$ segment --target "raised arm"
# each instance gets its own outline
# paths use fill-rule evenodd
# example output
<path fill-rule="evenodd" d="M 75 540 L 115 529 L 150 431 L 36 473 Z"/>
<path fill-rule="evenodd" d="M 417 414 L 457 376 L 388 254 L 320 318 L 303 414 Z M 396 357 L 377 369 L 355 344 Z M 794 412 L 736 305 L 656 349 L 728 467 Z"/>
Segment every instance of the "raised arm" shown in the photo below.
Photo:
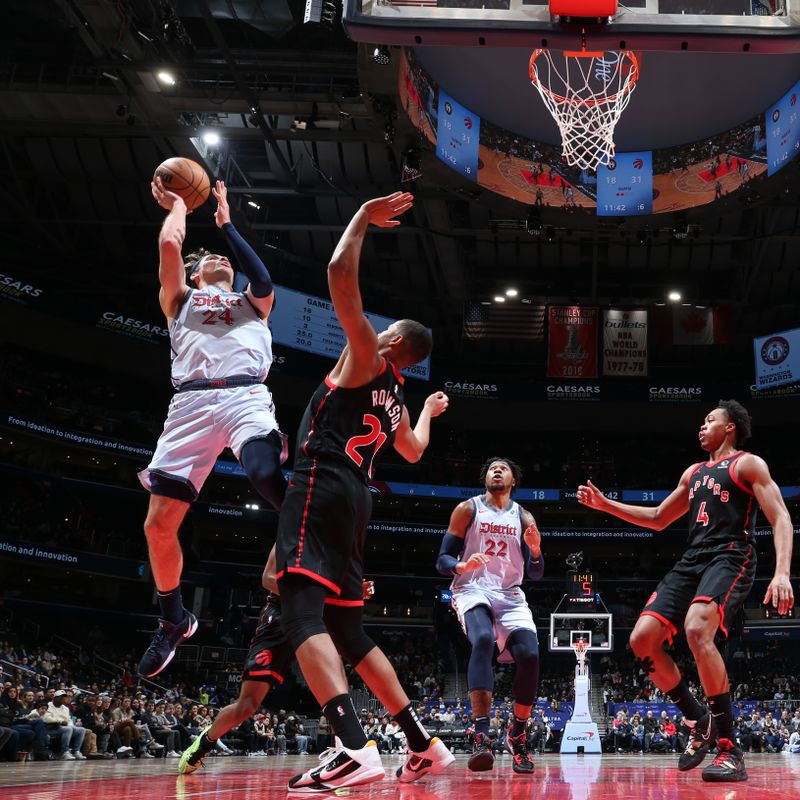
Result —
<path fill-rule="evenodd" d="M 157 176 L 151 184 L 152 194 L 158 204 L 169 212 L 164 220 L 159 236 L 159 279 L 160 283 L 159 302 L 162 310 L 170 323 L 175 316 L 188 288 L 186 282 L 182 253 L 182 248 L 185 237 L 187 209 L 183 200 L 177 195 L 164 189 L 161 178 Z"/>
<path fill-rule="evenodd" d="M 692 465 L 685 470 L 675 490 L 657 506 L 652 507 L 631 505 L 609 499 L 589 480 L 587 485 L 580 485 L 577 494 L 578 503 L 603 511 L 633 524 L 659 531 L 663 530 L 689 510 L 688 491 L 688 481 L 696 465 Z"/>
<path fill-rule="evenodd" d="M 414 198 L 409 194 L 398 192 L 388 196 L 368 201 L 356 213 L 343 234 L 335 250 L 328 267 L 328 284 L 336 315 L 347 337 L 349 353 L 338 367 L 336 383 L 345 388 L 363 385 L 374 377 L 380 368 L 377 337 L 374 329 L 364 314 L 358 279 L 360 256 L 364 238 L 370 223 L 383 227 L 394 227 L 400 224 L 394 217 L 410 209 Z"/>
<path fill-rule="evenodd" d="M 223 181 L 217 181 L 212 191 L 218 204 L 215 214 L 216 224 L 221 230 L 227 244 L 233 254 L 236 268 L 240 269 L 250 280 L 246 292 L 249 301 L 266 322 L 274 302 L 274 293 L 272 280 L 266 265 L 231 222 L 229 205 L 227 201 L 227 189 Z"/>
<path fill-rule="evenodd" d="M 395 435 L 394 448 L 404 459 L 412 463 L 419 461 L 430 441 L 430 425 L 431 419 L 440 415 L 447 409 L 449 402 L 448 396 L 442 392 L 436 392 L 427 398 L 414 428 L 410 428 L 410 418 L 407 408 L 403 408 L 402 416 Z"/>
<path fill-rule="evenodd" d="M 751 487 L 756 499 L 773 530 L 773 539 L 776 556 L 774 575 L 767 589 L 762 603 L 767 604 L 771 601 L 780 614 L 785 614 L 794 604 L 793 589 L 790 580 L 790 570 L 793 542 L 793 525 L 779 488 L 770 475 L 769 469 L 764 459 L 748 453 L 737 462 L 737 477 L 747 482 Z"/>

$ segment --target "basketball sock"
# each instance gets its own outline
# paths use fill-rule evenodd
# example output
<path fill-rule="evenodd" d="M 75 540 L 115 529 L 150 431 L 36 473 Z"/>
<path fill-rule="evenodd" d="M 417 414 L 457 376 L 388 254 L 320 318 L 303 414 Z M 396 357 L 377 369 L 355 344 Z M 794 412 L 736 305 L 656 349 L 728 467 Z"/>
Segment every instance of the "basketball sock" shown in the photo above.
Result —
<path fill-rule="evenodd" d="M 345 748 L 355 750 L 365 747 L 367 743 L 367 738 L 361 725 L 350 698 L 346 693 L 334 697 L 323 706 L 323 713 L 330 723 L 334 733 L 340 740 Z"/>
<path fill-rule="evenodd" d="M 166 592 L 158 592 L 158 600 L 161 611 L 161 617 L 172 624 L 176 624 L 182 621 L 185 615 L 180 584 L 173 589 Z"/>
<path fill-rule="evenodd" d="M 514 715 L 512 724 L 510 730 L 509 734 L 513 739 L 521 735 L 525 732 L 525 728 L 527 721 L 527 719 L 516 717 L 518 716 Z"/>
<path fill-rule="evenodd" d="M 734 722 L 731 696 L 730 691 L 708 698 L 710 708 L 716 730 L 716 735 L 717 739 L 723 738 L 735 741 L 733 732 Z"/>
<path fill-rule="evenodd" d="M 206 735 L 201 737 L 200 746 L 201 751 L 206 752 L 211 752 L 216 746 L 218 740 L 212 739 L 206 732 Z"/>
<path fill-rule="evenodd" d="M 683 678 L 682 678 L 678 685 L 673 689 L 666 693 L 671 702 L 677 706 L 687 720 L 696 721 L 701 718 L 706 711 L 690 691 L 688 686 Z"/>
<path fill-rule="evenodd" d="M 409 749 L 418 753 L 423 752 L 427 748 L 431 738 L 422 725 L 416 713 L 413 709 L 410 702 L 406 707 L 393 716 L 405 734 Z"/>
<path fill-rule="evenodd" d="M 481 716 L 479 717 L 475 717 L 475 733 L 481 733 L 488 736 L 489 732 L 489 716 Z"/>

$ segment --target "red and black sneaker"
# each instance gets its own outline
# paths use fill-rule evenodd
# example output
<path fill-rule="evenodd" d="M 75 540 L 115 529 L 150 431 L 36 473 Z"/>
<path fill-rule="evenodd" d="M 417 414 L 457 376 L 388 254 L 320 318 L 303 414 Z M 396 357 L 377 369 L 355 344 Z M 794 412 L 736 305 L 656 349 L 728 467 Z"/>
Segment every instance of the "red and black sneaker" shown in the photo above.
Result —
<path fill-rule="evenodd" d="M 693 769 L 702 763 L 714 741 L 713 719 L 710 713 L 706 712 L 701 718 L 697 720 L 691 730 L 685 751 L 680 755 L 678 765 L 679 771 L 687 771 Z"/>
<path fill-rule="evenodd" d="M 717 742 L 718 753 L 712 764 L 705 768 L 702 773 L 702 780 L 708 782 L 735 782 L 746 781 L 748 777 L 745 767 L 743 751 L 738 747 L 730 739 L 720 738 Z"/>
<path fill-rule="evenodd" d="M 487 771 L 493 769 L 494 760 L 494 756 L 490 738 L 485 733 L 476 733 L 474 739 L 473 748 L 473 752 L 468 761 L 468 769 L 472 771 Z"/>
<path fill-rule="evenodd" d="M 534 771 L 534 763 L 527 749 L 527 738 L 525 732 L 516 737 L 511 737 L 509 732 L 506 737 L 505 747 L 513 757 L 513 772 L 520 774 L 532 774 Z"/>

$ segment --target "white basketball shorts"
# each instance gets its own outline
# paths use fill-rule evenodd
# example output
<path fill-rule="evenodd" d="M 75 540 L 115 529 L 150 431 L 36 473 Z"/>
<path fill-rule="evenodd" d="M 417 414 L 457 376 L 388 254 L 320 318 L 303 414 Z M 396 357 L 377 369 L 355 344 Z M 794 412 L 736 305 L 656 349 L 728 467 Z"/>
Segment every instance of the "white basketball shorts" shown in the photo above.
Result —
<path fill-rule="evenodd" d="M 147 468 L 137 474 L 145 489 L 151 490 L 151 472 L 164 475 L 186 484 L 195 499 L 212 470 L 221 451 L 229 446 L 238 460 L 245 443 L 255 439 L 264 438 L 274 431 L 279 431 L 270 391 L 263 383 L 248 386 L 179 392 L 172 398 L 163 430 L 152 459 Z M 286 436 L 280 433 L 283 443 L 281 464 L 288 454 Z"/>
<path fill-rule="evenodd" d="M 473 585 L 468 585 L 453 591 L 452 604 L 463 630 L 467 634 L 465 617 L 466 613 L 477 606 L 488 606 L 493 617 L 495 637 L 500 654 L 498 659 L 499 663 L 511 663 L 513 659 L 505 649 L 508 638 L 515 631 L 521 629 L 530 630 L 536 633 L 537 629 L 523 591 L 518 587 L 504 590 L 483 588 Z"/>

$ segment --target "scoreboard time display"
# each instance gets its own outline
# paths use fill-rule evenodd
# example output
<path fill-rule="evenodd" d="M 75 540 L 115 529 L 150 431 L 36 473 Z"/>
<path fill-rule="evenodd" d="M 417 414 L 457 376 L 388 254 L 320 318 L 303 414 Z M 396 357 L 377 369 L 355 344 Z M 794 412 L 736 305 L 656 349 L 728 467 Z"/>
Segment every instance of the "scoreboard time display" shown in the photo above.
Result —
<path fill-rule="evenodd" d="M 571 603 L 594 603 L 595 597 L 595 579 L 594 575 L 591 571 L 584 570 L 580 571 L 571 571 L 567 573 L 567 595 Z"/>

